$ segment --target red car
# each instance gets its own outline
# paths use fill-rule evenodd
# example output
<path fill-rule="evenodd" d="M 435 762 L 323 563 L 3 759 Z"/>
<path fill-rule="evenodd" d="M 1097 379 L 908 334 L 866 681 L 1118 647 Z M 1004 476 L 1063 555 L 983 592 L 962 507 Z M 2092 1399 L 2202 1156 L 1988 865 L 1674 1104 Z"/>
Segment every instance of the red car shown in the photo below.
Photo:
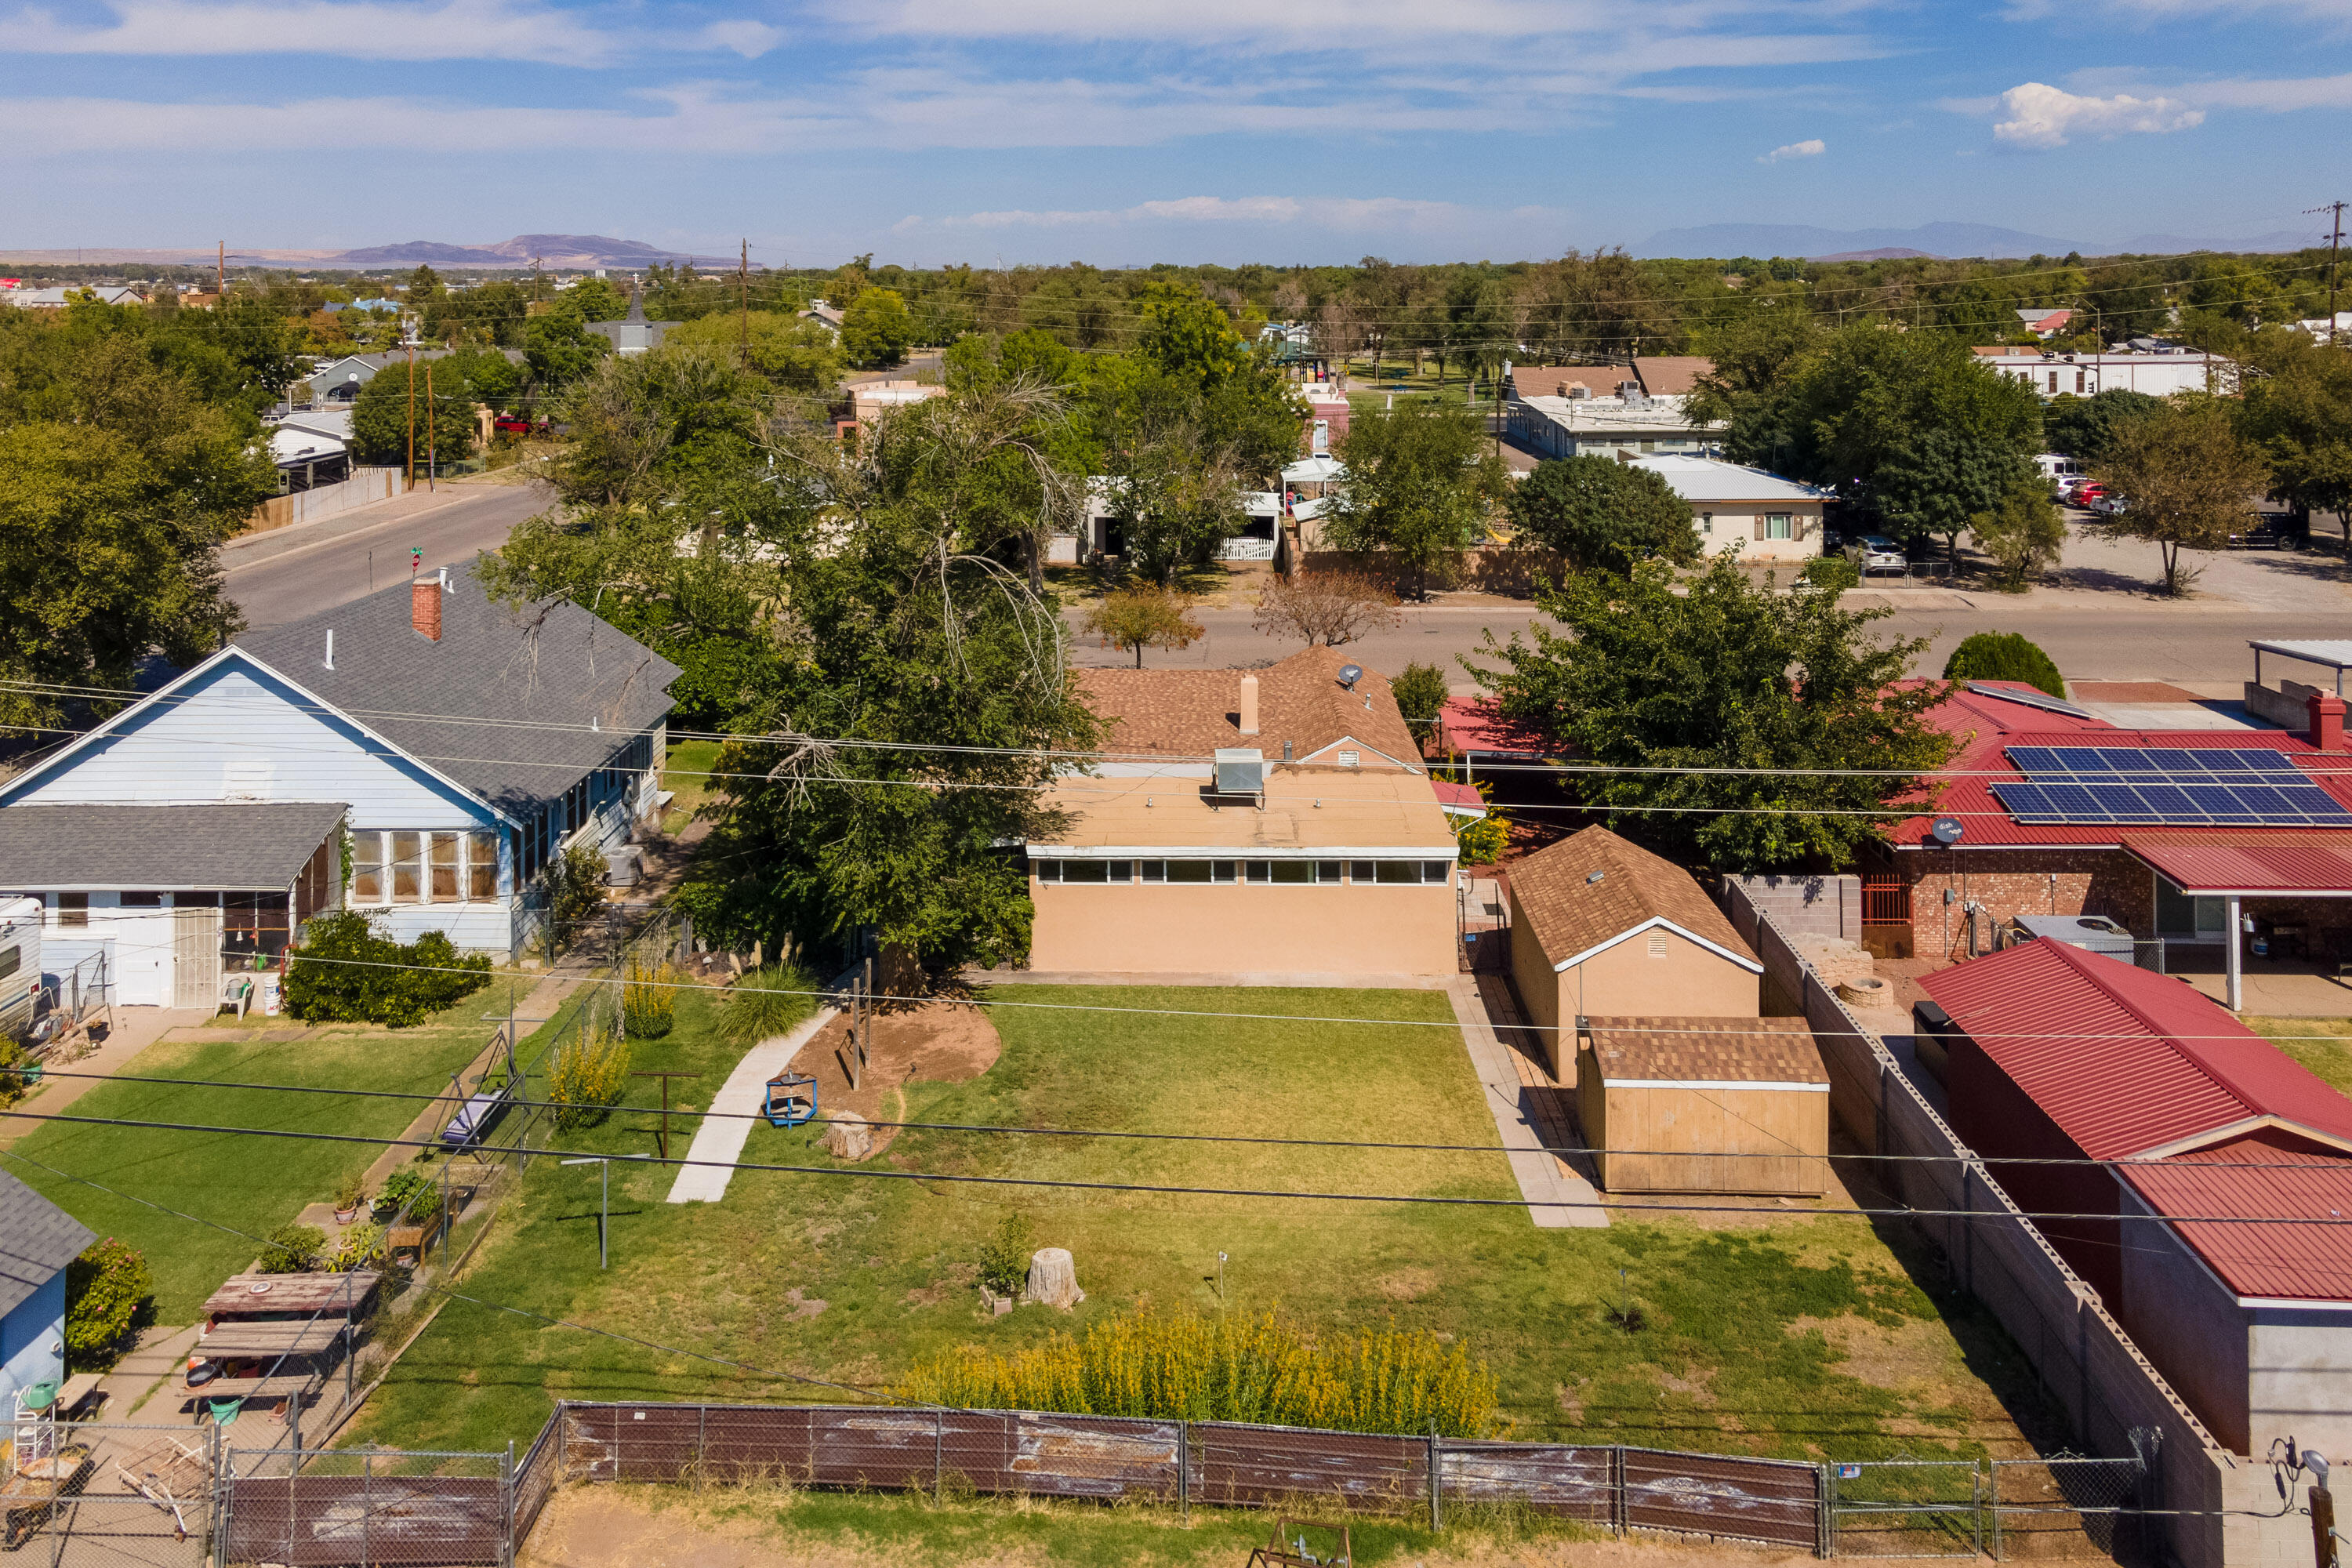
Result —
<path fill-rule="evenodd" d="M 500 434 L 533 435 L 546 433 L 547 426 L 544 421 L 534 421 L 520 416 L 501 415 L 494 418 L 494 429 Z"/>

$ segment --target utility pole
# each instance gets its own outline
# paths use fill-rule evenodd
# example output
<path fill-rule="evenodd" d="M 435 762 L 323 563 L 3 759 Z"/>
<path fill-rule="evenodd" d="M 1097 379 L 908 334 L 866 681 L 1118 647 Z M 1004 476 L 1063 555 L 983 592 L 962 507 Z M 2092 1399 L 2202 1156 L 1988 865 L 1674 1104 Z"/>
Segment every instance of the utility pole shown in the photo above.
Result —
<path fill-rule="evenodd" d="M 2337 1554 L 2335 1539 L 2335 1516 L 2331 1492 L 2323 1481 L 2315 1479 L 2307 1489 L 2307 1500 L 2315 1548 L 2315 1568 L 2337 1568 Z"/>
<path fill-rule="evenodd" d="M 749 338 L 748 317 L 748 238 L 742 241 L 739 268 L 740 331 L 741 368 L 748 374 Z"/>
<path fill-rule="evenodd" d="M 413 489 L 415 422 L 415 350 L 413 342 L 409 346 L 408 378 L 408 424 L 405 489 Z"/>
<path fill-rule="evenodd" d="M 216 300 L 225 295 L 225 240 L 219 242 L 216 261 Z"/>
<path fill-rule="evenodd" d="M 435 440 L 436 422 L 434 416 L 434 397 L 432 384 L 432 366 L 429 362 L 426 366 L 426 429 L 428 447 L 428 494 L 434 490 L 437 468 Z"/>
<path fill-rule="evenodd" d="M 2331 213 L 2333 219 L 2330 250 L 2329 279 L 2329 327 L 2328 341 L 2331 347 L 2337 345 L 2339 338 L 2337 328 L 2337 268 L 2342 235 L 2342 219 L 2347 202 L 2339 200 L 2313 209 L 2305 209 L 2306 214 Z"/>

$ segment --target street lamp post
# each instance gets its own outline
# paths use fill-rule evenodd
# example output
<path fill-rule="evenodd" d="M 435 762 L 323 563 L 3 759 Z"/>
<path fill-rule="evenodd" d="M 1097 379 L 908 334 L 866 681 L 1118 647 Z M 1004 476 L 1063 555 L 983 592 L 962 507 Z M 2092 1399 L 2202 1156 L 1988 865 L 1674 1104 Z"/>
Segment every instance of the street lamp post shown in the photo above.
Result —
<path fill-rule="evenodd" d="M 609 1164 L 613 1159 L 643 1160 L 650 1157 L 642 1153 L 617 1156 L 590 1156 L 562 1160 L 561 1164 L 568 1166 L 594 1163 L 600 1165 L 599 1265 L 601 1270 L 608 1267 L 609 1186 Z"/>

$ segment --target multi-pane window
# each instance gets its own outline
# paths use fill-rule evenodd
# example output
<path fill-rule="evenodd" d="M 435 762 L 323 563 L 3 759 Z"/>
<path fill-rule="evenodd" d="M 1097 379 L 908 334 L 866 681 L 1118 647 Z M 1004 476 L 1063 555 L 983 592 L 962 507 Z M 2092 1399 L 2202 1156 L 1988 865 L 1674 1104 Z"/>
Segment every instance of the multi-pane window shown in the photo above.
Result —
<path fill-rule="evenodd" d="M 423 892 L 423 851 L 426 834 L 396 831 L 390 834 L 391 889 L 390 901 L 395 904 L 421 902 Z"/>
<path fill-rule="evenodd" d="M 86 892 L 62 893 L 58 894 L 58 924 L 62 927 L 87 927 L 89 923 L 89 896 Z"/>
<path fill-rule="evenodd" d="M 481 832 L 467 836 L 470 861 L 467 897 L 476 901 L 492 900 L 497 897 L 499 845 L 496 833 Z"/>
<path fill-rule="evenodd" d="M 465 835 L 457 833 L 435 833 L 430 836 L 429 858 L 429 884 L 432 901 L 457 901 L 460 897 L 459 887 Z"/>
<path fill-rule="evenodd" d="M 358 830 L 352 832 L 349 900 L 354 906 L 446 903 L 495 900 L 499 895 L 499 834 L 489 831 Z"/>
<path fill-rule="evenodd" d="M 376 904 L 385 901 L 383 834 L 367 830 L 352 834 L 352 861 L 351 899 L 354 904 Z"/>
<path fill-rule="evenodd" d="M 1772 539 L 1788 539 L 1791 537 L 1792 528 L 1792 514 L 1766 514 L 1766 537 Z"/>

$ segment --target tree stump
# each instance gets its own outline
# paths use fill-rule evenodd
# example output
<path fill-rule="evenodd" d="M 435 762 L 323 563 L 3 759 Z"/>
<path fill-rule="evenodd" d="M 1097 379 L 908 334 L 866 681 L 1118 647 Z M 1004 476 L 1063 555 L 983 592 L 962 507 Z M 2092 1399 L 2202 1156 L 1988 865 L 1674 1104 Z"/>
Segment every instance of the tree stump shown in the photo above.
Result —
<path fill-rule="evenodd" d="M 1073 1255 L 1066 1248 L 1051 1247 L 1037 1250 L 1031 1258 L 1024 1299 L 1067 1311 L 1086 1298 L 1076 1283 Z"/>
<path fill-rule="evenodd" d="M 875 1131 L 864 1117 L 846 1110 L 830 1113 L 821 1142 L 823 1147 L 836 1158 L 855 1163 L 867 1159 L 875 1151 Z"/>

